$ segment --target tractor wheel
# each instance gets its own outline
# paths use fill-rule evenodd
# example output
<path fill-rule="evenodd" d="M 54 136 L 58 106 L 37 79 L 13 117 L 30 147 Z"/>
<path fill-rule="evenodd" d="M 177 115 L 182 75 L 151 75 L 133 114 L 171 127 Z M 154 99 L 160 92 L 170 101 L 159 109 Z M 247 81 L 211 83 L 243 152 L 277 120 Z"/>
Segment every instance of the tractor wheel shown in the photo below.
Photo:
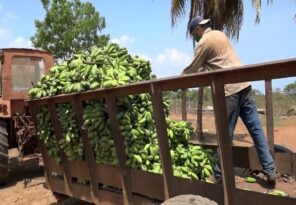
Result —
<path fill-rule="evenodd" d="M 9 172 L 8 171 L 8 138 L 7 127 L 7 123 L 4 119 L 0 119 L 0 184 L 2 184 L 7 183 L 8 179 Z"/>

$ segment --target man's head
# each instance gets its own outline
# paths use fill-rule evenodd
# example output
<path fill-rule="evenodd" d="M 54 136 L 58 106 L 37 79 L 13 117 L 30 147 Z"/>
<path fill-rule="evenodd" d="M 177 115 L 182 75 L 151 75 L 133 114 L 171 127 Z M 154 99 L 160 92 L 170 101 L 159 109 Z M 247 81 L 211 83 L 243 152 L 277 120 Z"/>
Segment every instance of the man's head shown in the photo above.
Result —
<path fill-rule="evenodd" d="M 189 24 L 189 31 L 190 33 L 197 42 L 198 42 L 202 35 L 204 31 L 209 25 L 210 19 L 203 19 L 203 18 L 199 16 L 195 16 L 197 17 L 193 18 Z"/>

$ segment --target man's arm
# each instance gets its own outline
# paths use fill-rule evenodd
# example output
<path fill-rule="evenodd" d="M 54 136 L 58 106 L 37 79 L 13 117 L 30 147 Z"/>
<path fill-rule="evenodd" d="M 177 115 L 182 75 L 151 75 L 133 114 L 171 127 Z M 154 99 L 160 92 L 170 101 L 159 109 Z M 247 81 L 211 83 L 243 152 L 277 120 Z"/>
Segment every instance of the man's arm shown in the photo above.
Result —
<path fill-rule="evenodd" d="M 205 47 L 203 42 L 200 42 L 200 43 L 197 48 L 195 52 L 195 57 L 189 66 L 183 70 L 182 75 L 187 74 L 194 73 L 202 71 L 202 66 L 204 63 L 208 54 L 207 53 L 207 49 Z"/>

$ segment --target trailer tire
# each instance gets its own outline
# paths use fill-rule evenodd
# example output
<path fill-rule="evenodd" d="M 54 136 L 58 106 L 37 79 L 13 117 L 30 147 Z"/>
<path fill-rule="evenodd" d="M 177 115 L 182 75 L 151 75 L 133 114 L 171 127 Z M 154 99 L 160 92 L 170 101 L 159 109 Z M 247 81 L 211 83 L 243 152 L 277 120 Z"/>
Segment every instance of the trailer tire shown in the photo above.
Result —
<path fill-rule="evenodd" d="M 8 138 L 7 127 L 7 123 L 5 119 L 0 119 L 0 185 L 8 182 L 9 173 L 8 168 L 8 146 Z"/>

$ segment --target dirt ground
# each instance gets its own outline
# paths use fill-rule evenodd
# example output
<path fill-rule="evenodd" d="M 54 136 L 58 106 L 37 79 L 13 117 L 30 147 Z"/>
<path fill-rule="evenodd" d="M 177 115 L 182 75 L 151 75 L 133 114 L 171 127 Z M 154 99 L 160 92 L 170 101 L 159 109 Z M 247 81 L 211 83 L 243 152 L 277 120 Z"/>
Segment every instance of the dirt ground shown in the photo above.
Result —
<path fill-rule="evenodd" d="M 8 184 L 4 186 L 0 186 L 0 195 L 1 205 L 87 205 L 90 203 L 85 203 L 79 200 L 73 199 L 65 199 L 59 202 L 57 200 L 53 195 L 52 192 L 45 188 L 44 189 L 45 179 L 43 169 L 43 167 L 39 165 L 39 161 L 37 157 L 25 159 L 21 166 L 19 164 L 17 158 L 18 153 L 18 149 L 12 149 L 9 151 L 10 161 L 10 179 Z"/>
<path fill-rule="evenodd" d="M 37 158 L 33 159 L 28 159 L 20 166 L 18 165 L 17 156 L 17 149 L 12 149 L 9 154 L 11 159 L 10 183 L 8 185 L 0 187 L 0 205 L 79 205 L 85 205 L 90 204 L 74 199 L 68 199 L 58 202 L 49 190 L 44 187 L 45 180 L 42 167 L 39 164 Z M 279 179 L 275 187 L 266 184 L 264 180 L 262 180 L 260 175 L 257 179 L 257 183 L 246 183 L 243 170 L 237 168 L 235 169 L 236 175 L 236 187 L 241 189 L 254 190 L 261 192 L 267 193 L 275 189 L 281 190 L 287 193 L 291 197 L 296 198 L 296 183 L 294 178 L 288 176 L 284 176 Z M 296 127 L 296 118 L 281 118 L 275 122 L 275 143 L 286 147 L 296 153 L 296 139 L 294 131 Z M 247 131 L 241 122 L 239 122 L 235 131 L 235 138 L 234 145 L 242 145 L 249 146 L 253 145 L 252 141 L 249 136 Z M 205 134 L 210 133 L 215 133 L 215 126 L 212 114 L 204 114 L 204 120 L 203 127 Z M 204 143 L 216 143 L 216 139 L 213 134 L 208 136 L 210 137 L 205 138 Z M 193 114 L 189 114 L 187 119 L 195 125 L 196 124 L 195 115 Z M 176 115 L 172 114 L 170 117 L 174 119 L 180 119 L 180 115 Z"/>

